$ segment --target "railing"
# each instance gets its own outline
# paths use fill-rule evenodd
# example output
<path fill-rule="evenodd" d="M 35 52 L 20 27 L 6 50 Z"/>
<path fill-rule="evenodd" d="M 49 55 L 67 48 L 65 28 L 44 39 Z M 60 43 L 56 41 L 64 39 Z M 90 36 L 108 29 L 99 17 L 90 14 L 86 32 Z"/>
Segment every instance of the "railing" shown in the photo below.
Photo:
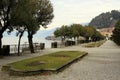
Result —
<path fill-rule="evenodd" d="M 18 53 L 18 45 L 9 45 L 10 47 L 10 54 L 13 54 Z M 40 50 L 45 48 L 45 44 L 41 45 L 41 42 L 40 44 L 38 43 L 34 43 L 33 46 L 34 46 L 34 50 Z M 29 44 L 24 44 L 20 45 L 20 53 L 24 51 L 29 50 Z"/>
<path fill-rule="evenodd" d="M 10 45 L 10 54 L 18 53 L 18 45 Z M 23 52 L 23 46 L 24 45 L 20 46 L 20 53 Z"/>

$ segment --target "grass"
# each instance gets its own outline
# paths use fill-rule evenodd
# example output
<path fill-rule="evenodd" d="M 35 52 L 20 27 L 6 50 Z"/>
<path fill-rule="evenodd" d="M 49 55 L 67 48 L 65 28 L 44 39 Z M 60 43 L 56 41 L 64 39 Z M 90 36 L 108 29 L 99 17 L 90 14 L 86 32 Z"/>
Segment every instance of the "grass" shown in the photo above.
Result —
<path fill-rule="evenodd" d="M 72 60 L 73 60 L 79 56 L 84 54 L 86 52 L 72 51 L 59 51 L 61 52 L 57 52 L 46 55 L 33 58 L 27 59 L 20 61 L 8 64 L 7 65 L 11 67 L 13 69 L 20 71 L 28 71 L 41 70 L 45 70 L 48 69 L 46 70 L 51 69 L 49 70 L 53 69 L 56 69 L 64 65 Z"/>
<path fill-rule="evenodd" d="M 102 44 L 106 42 L 106 40 L 100 40 L 102 41 L 92 42 L 85 44 L 81 45 L 84 47 L 98 47 L 102 45 Z"/>

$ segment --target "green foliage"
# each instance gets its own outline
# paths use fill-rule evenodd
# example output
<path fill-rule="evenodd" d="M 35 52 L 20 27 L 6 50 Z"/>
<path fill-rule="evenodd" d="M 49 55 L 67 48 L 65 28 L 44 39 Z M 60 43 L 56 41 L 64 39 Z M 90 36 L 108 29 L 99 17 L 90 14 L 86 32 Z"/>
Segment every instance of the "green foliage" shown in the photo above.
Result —
<path fill-rule="evenodd" d="M 0 9 L 3 9 L 3 7 L 7 7 L 9 3 L 9 1 L 7 0 L 0 0 Z"/>
<path fill-rule="evenodd" d="M 53 12 L 53 7 L 51 2 L 49 1 L 51 0 L 39 0 L 38 3 L 37 7 L 37 11 L 36 16 L 37 14 L 37 20 L 39 23 L 39 25 L 43 26 L 43 27 L 49 24 L 53 18 L 54 17 Z"/>
<path fill-rule="evenodd" d="M 84 33 L 84 29 L 82 25 L 78 24 L 72 24 L 70 27 L 72 32 L 71 36 L 72 34 L 72 37 L 78 37 L 83 35 Z"/>
<path fill-rule="evenodd" d="M 0 52 L 2 50 L 1 46 L 2 48 L 2 41 L 3 33 L 7 30 L 5 29 L 13 30 L 11 23 L 10 24 L 11 18 L 12 9 L 14 6 L 15 3 L 16 5 L 16 1 L 14 0 L 0 0 Z M 1 56 L 1 52 L 0 54 Z"/>
<path fill-rule="evenodd" d="M 85 34 L 84 35 L 86 38 L 91 37 L 95 34 L 96 29 L 90 26 L 86 26 L 85 29 Z"/>
<path fill-rule="evenodd" d="M 105 39 L 105 35 L 104 37 L 101 33 L 100 35 L 100 32 L 96 31 L 94 35 L 92 37 L 98 40 L 102 40 Z"/>
<path fill-rule="evenodd" d="M 11 17 L 12 10 L 16 3 L 16 1 L 14 0 L 0 0 L 0 29 L 1 27 L 0 32 L 0 36 L 2 36 L 3 32 L 7 29 L 13 30 L 12 29 L 12 27 L 10 22 L 12 18 Z M 2 24 L 3 21 L 3 26 Z"/>
<path fill-rule="evenodd" d="M 12 16 L 12 23 L 14 24 L 15 28 L 18 27 L 23 27 L 29 30 L 33 30 L 34 31 L 38 30 L 38 26 L 39 26 L 37 23 L 36 18 L 33 16 L 36 14 L 34 14 L 36 10 L 37 6 L 36 8 L 37 3 L 36 0 L 32 1 L 34 0 L 18 0 L 18 4 L 17 2 L 16 7 L 13 8 L 12 13 L 13 11 Z"/>
<path fill-rule="evenodd" d="M 114 29 L 112 38 L 115 43 L 119 45 L 120 45 L 120 20 L 116 23 L 115 28 L 116 29 Z"/>
<path fill-rule="evenodd" d="M 12 14 L 11 12 L 11 19 L 10 23 L 12 23 L 12 30 L 14 29 L 18 30 L 19 33 L 22 27 L 23 31 L 25 31 L 25 29 L 28 33 L 29 42 L 30 46 L 30 49 L 33 50 L 33 44 L 32 39 L 34 34 L 39 30 L 41 26 L 46 28 L 46 26 L 50 23 L 51 23 L 52 20 L 54 16 L 53 13 L 53 8 L 51 2 L 48 0 L 18 0 L 14 6 L 11 10 Z"/>
<path fill-rule="evenodd" d="M 78 38 L 79 36 L 83 36 L 84 37 L 88 40 L 90 38 L 93 40 L 91 41 L 95 41 L 100 40 L 105 38 L 100 34 L 101 33 L 97 31 L 94 27 L 90 26 L 85 26 L 85 27 L 79 24 L 73 24 L 69 26 L 63 26 L 55 31 L 54 34 L 56 37 L 60 37 L 61 36 L 65 38 Z"/>
<path fill-rule="evenodd" d="M 71 34 L 71 30 L 70 27 L 66 26 L 68 25 L 63 25 L 63 26 L 55 31 L 54 34 L 56 37 L 60 37 L 60 36 L 65 38 L 69 38 Z"/>
<path fill-rule="evenodd" d="M 115 27 L 116 29 L 120 29 L 120 18 L 117 23 L 116 22 Z"/>
<path fill-rule="evenodd" d="M 59 28 L 54 31 L 54 35 L 57 37 L 61 36 L 61 30 Z"/>
<path fill-rule="evenodd" d="M 8 13 L 7 12 L 7 8 L 10 6 L 11 9 L 9 15 L 10 13 L 11 20 L 10 20 L 11 22 L 9 23 L 13 23 L 10 25 L 15 27 L 14 28 L 19 26 L 23 26 L 29 28 L 29 30 L 32 30 L 37 31 L 40 27 L 41 26 L 45 26 L 49 24 L 53 18 L 54 17 L 53 12 L 53 8 L 51 2 L 48 0 L 16 0 L 18 1 L 14 0 L 1 0 L 0 3 L 0 15 L 3 15 L 3 19 L 4 17 L 3 22 L 5 19 L 7 18 L 5 18 Z"/>

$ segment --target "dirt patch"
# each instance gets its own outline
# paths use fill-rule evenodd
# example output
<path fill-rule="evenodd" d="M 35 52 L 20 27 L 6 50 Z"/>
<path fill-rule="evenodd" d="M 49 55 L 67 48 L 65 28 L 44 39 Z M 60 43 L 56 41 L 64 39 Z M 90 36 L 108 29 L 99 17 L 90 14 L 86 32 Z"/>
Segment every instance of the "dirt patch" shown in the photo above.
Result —
<path fill-rule="evenodd" d="M 28 63 L 27 66 L 37 66 L 42 65 L 46 63 L 45 61 L 33 61 L 35 62 Z"/>
<path fill-rule="evenodd" d="M 50 55 L 53 57 L 66 57 L 64 58 L 69 57 L 71 56 L 63 55 Z"/>

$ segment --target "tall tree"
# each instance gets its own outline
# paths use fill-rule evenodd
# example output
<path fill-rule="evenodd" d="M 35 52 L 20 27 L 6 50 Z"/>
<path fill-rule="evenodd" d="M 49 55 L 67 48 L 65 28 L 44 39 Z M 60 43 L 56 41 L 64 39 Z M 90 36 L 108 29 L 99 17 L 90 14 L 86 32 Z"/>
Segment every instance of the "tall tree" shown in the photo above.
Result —
<path fill-rule="evenodd" d="M 85 37 L 87 41 L 92 40 L 92 37 L 95 33 L 96 29 L 94 27 L 90 26 L 87 26 L 83 29 L 85 29 L 84 36 Z"/>
<path fill-rule="evenodd" d="M 62 43 L 63 43 L 66 38 L 71 38 L 72 36 L 71 35 L 72 31 L 70 27 L 66 25 L 63 25 L 63 26 L 55 31 L 54 34 L 56 37 L 61 37 Z"/>
<path fill-rule="evenodd" d="M 18 0 L 18 4 L 16 4 L 16 8 L 15 6 L 12 11 L 14 13 L 10 14 L 12 15 L 12 22 L 10 23 L 13 23 L 15 29 L 18 30 L 19 35 L 19 39 L 18 52 L 19 54 L 19 50 L 20 42 L 21 38 L 24 32 L 25 31 L 29 31 L 30 34 L 30 31 L 36 31 L 36 27 L 37 29 L 39 25 L 36 24 L 38 24 L 36 20 L 35 13 L 37 8 L 38 0 Z"/>
<path fill-rule="evenodd" d="M 72 37 L 76 38 L 77 37 L 85 35 L 84 34 L 84 29 L 82 25 L 78 24 L 73 24 L 70 26 L 72 30 Z"/>
<path fill-rule="evenodd" d="M 92 41 L 97 41 L 105 39 L 105 35 L 104 37 L 99 31 L 95 30 L 94 34 L 92 36 Z"/>
<path fill-rule="evenodd" d="M 28 33 L 28 40 L 31 53 L 34 53 L 34 48 L 32 39 L 34 34 L 38 31 L 40 27 L 46 27 L 46 25 L 48 25 L 50 23 L 54 16 L 53 13 L 53 8 L 51 2 L 48 0 L 19 0 L 19 4 L 15 8 L 13 11 L 14 13 L 13 12 L 14 17 L 13 15 L 13 19 L 12 21 L 16 20 L 15 22 L 15 26 L 20 27 L 25 27 L 25 28 Z M 17 12 L 19 12 L 18 14 L 14 14 Z"/>
<path fill-rule="evenodd" d="M 12 7 L 14 7 L 14 5 L 16 2 L 16 0 L 0 0 L 0 52 L 1 50 L 2 44 L 2 40 L 3 34 L 6 30 L 7 29 L 11 29 L 11 24 L 10 23 L 11 19 L 11 15 L 12 11 L 11 13 Z"/>
<path fill-rule="evenodd" d="M 70 26 L 71 30 L 71 35 L 76 41 L 77 44 L 79 40 L 79 37 L 84 35 L 84 29 L 82 25 L 78 24 L 73 24 Z M 77 41 L 76 39 L 77 37 Z"/>
<path fill-rule="evenodd" d="M 32 25 L 34 26 L 30 25 L 32 26 L 27 28 L 28 30 L 28 39 L 30 47 L 31 53 L 34 53 L 33 41 L 32 40 L 34 34 L 38 31 L 40 27 L 42 27 L 46 28 L 46 26 L 50 23 L 51 23 L 52 20 L 54 16 L 53 13 L 53 8 L 52 3 L 48 0 L 38 0 L 37 8 L 35 14 L 33 14 L 35 19 L 33 20 L 35 21 L 32 21 L 37 23 Z"/>
<path fill-rule="evenodd" d="M 25 31 L 25 29 L 19 28 L 17 29 L 18 33 L 17 31 L 16 36 L 19 36 L 18 45 L 18 56 L 20 56 L 20 47 L 21 39 Z"/>

